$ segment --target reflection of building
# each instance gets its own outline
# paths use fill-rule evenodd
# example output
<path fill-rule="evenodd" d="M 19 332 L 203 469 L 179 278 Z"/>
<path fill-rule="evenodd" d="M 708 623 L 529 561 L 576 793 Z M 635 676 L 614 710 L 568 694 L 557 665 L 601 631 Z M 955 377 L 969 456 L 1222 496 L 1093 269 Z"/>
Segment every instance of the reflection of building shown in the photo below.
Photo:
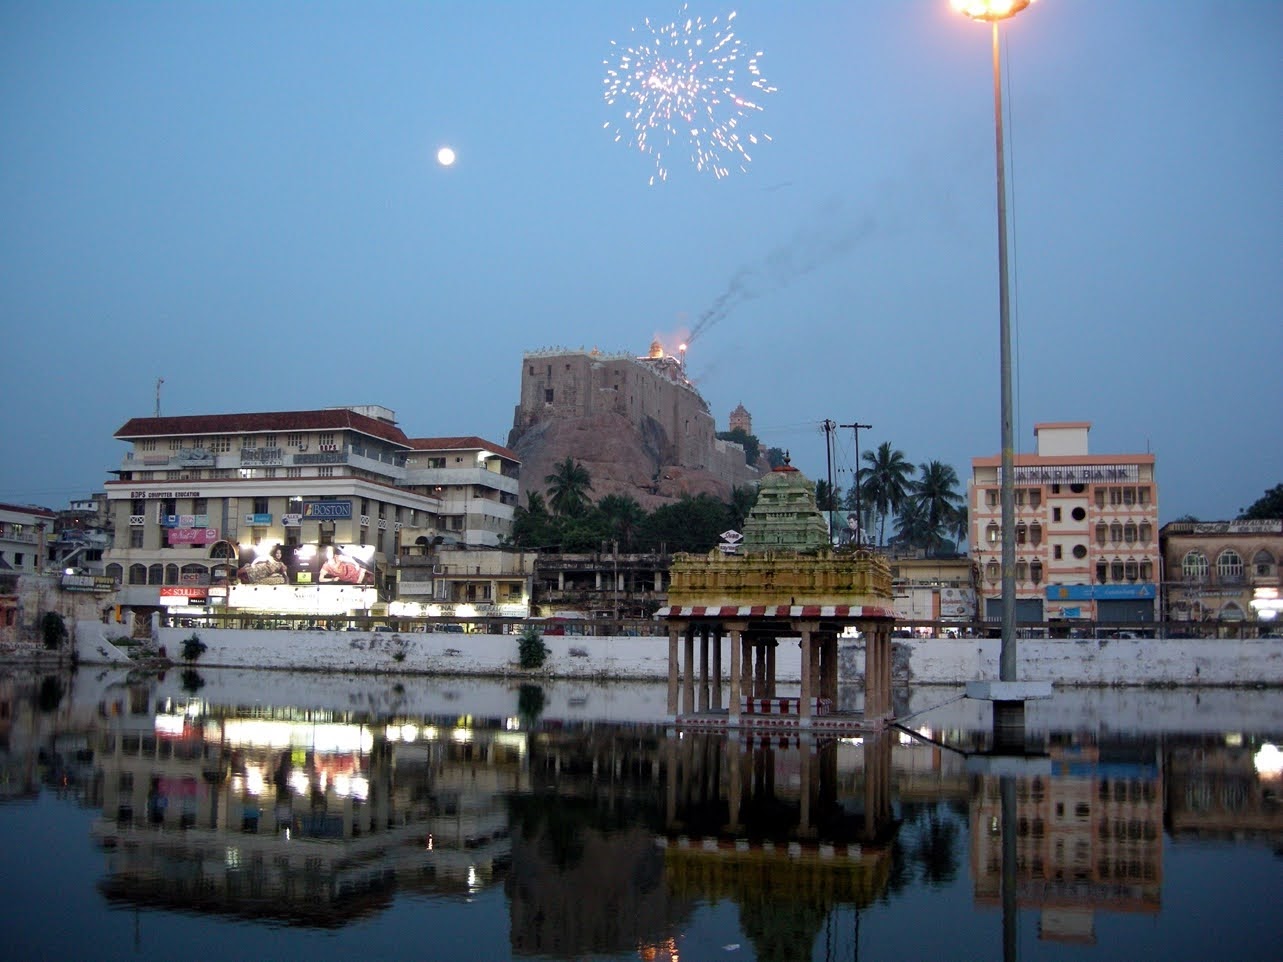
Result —
<path fill-rule="evenodd" d="M 1068 744 L 1051 747 L 1051 773 L 1016 778 L 1016 839 L 1017 899 L 1020 906 L 1041 908 L 1041 938 L 1094 941 L 1094 911 L 1158 913 L 1160 906 L 1162 875 L 1163 783 L 1157 748 Z M 1002 869 L 1002 843 L 999 776 L 977 777 L 971 808 L 971 863 L 976 900 L 985 904 L 999 904 Z"/>
<path fill-rule="evenodd" d="M 1015 454 L 1016 617 L 1027 622 L 1088 620 L 1138 622 L 1156 620 L 1159 571 L 1157 487 L 1153 454 L 1094 455 L 1088 453 L 1089 422 L 1035 424 L 1037 454 Z M 968 497 L 971 554 L 977 564 L 984 617 L 993 621 L 1001 618 L 1000 456 L 974 458 Z"/>
<path fill-rule="evenodd" d="M 180 607 L 216 611 L 320 615 L 362 614 L 391 599 L 398 586 L 388 564 L 405 544 L 494 544 L 510 530 L 519 464 L 508 452 L 472 438 L 410 440 L 396 424 L 394 413 L 379 406 L 306 411 L 131 419 L 115 435 L 132 445 L 107 492 L 115 538 L 105 559 L 105 573 L 123 586 L 119 602 L 136 610 Z M 276 545 L 285 547 L 287 572 L 270 572 L 257 579 L 235 573 L 268 563 Z M 339 571 L 345 560 L 368 569 L 369 575 Z M 345 556 L 325 567 L 327 551 Z"/>
<path fill-rule="evenodd" d="M 1238 735 L 1174 745 L 1168 749 L 1165 760 L 1167 796 L 1166 808 L 1169 831 L 1176 837 L 1259 839 L 1276 848 L 1283 844 L 1283 780 L 1280 776 L 1276 746 L 1247 741 Z M 1257 759 L 1273 754 L 1273 766 L 1262 766 Z"/>
<path fill-rule="evenodd" d="M 1280 607 L 1280 561 L 1283 557 L 1283 519 L 1216 522 L 1174 522 L 1164 525 L 1160 532 L 1163 562 L 1163 587 L 1167 621 L 1273 622 L 1277 631 Z"/>
<path fill-rule="evenodd" d="M 840 905 L 862 910 L 886 892 L 892 870 L 891 841 L 895 833 L 890 794 L 891 738 L 885 734 L 865 738 L 854 758 L 854 772 L 841 773 L 838 742 L 815 743 L 805 736 L 729 736 L 685 733 L 682 737 L 670 737 L 664 843 L 669 891 L 692 902 L 734 901 L 738 908 L 744 932 L 753 942 L 757 959 L 807 959 L 826 918 Z M 843 794 L 842 785 L 852 785 L 853 794 Z"/>
<path fill-rule="evenodd" d="M 335 926 L 386 908 L 394 888 L 464 896 L 501 879 L 509 859 L 507 793 L 526 790 L 526 735 L 502 722 L 363 717 L 352 712 L 281 707 L 250 710 L 211 708 L 195 698 L 152 705 L 150 689 L 135 685 L 106 699 L 100 708 L 105 721 L 94 746 L 101 772 L 103 816 L 93 833 L 111 854 L 101 888 L 109 898 L 135 904 L 171 906 L 317 926 Z"/>

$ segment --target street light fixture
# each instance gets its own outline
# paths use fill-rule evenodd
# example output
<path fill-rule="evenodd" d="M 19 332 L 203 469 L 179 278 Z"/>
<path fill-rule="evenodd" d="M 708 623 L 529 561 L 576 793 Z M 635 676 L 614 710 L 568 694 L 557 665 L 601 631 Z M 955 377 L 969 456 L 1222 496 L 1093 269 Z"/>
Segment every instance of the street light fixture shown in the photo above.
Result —
<path fill-rule="evenodd" d="M 1014 454 L 1010 312 L 1007 255 L 1007 224 L 1004 143 L 1003 137 L 999 24 L 1028 7 L 1033 0 L 950 0 L 954 9 L 972 19 L 989 22 L 992 28 L 994 109 L 996 150 L 1000 342 L 1001 465 L 1000 473 L 1001 551 L 1001 586 L 1002 608 L 999 678 L 1004 682 L 1014 682 L 1016 678 L 1016 635 Z"/>

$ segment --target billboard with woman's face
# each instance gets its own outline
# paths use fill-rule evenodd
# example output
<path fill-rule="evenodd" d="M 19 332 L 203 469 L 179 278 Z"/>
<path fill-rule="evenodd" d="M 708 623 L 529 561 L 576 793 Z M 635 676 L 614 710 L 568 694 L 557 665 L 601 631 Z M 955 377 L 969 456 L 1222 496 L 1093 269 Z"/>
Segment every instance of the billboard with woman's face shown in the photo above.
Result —
<path fill-rule="evenodd" d="M 329 544 L 305 544 L 299 545 L 261 544 L 242 549 L 237 575 L 238 583 L 252 585 L 373 585 L 375 581 L 375 548 L 367 545 Z"/>

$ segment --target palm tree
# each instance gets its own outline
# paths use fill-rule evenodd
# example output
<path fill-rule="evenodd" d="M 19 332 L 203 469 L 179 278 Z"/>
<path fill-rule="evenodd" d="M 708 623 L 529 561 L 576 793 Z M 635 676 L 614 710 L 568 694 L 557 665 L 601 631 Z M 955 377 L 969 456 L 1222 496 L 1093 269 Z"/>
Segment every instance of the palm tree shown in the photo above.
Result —
<path fill-rule="evenodd" d="M 957 491 L 959 480 L 954 468 L 935 460 L 919 465 L 919 477 L 913 486 L 913 494 L 924 503 L 929 524 L 936 529 L 952 528 L 955 514 L 962 505 L 963 498 Z"/>
<path fill-rule="evenodd" d="M 583 465 L 569 457 L 554 465 L 554 471 L 545 477 L 545 482 L 548 486 L 548 502 L 554 512 L 560 516 L 573 516 L 581 513 L 588 503 L 588 494 L 592 489 L 591 476 Z"/>
<path fill-rule="evenodd" d="M 597 504 L 597 510 L 612 538 L 618 542 L 621 549 L 629 551 L 634 545 L 640 525 L 647 513 L 632 496 L 613 494 L 603 497 Z"/>
<path fill-rule="evenodd" d="M 879 546 L 884 544 L 886 518 L 890 513 L 898 512 L 907 499 L 910 491 L 910 477 L 916 468 L 906 460 L 903 451 L 892 449 L 890 442 L 884 442 L 874 451 L 865 451 L 861 458 L 870 466 L 858 468 L 857 482 L 861 487 L 862 502 L 876 509 L 880 517 Z"/>

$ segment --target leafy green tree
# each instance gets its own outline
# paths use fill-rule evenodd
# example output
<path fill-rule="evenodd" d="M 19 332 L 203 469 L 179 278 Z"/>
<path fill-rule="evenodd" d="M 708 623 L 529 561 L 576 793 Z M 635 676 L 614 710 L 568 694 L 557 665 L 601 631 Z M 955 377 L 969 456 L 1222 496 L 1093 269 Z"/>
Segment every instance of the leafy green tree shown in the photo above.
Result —
<path fill-rule="evenodd" d="M 644 541 L 657 548 L 663 543 L 672 552 L 704 553 L 711 550 L 719 543 L 721 533 L 733 525 L 730 506 L 707 494 L 693 496 L 686 495 L 676 503 L 659 507 L 650 515 L 644 527 Z"/>
<path fill-rule="evenodd" d="M 750 487 L 740 486 L 732 489 L 730 501 L 728 505 L 730 518 L 730 528 L 742 532 L 744 524 L 756 502 L 757 496 L 756 490 Z"/>
<path fill-rule="evenodd" d="M 41 621 L 41 632 L 44 644 L 46 649 L 55 650 L 61 648 L 68 638 L 68 631 L 62 615 L 54 611 L 47 611 Z"/>
<path fill-rule="evenodd" d="M 784 466 L 788 458 L 788 453 L 783 449 L 776 447 L 769 447 L 766 453 L 766 457 L 769 468 L 774 469 Z"/>
<path fill-rule="evenodd" d="M 531 670 L 540 668 L 544 665 L 549 652 L 538 627 L 534 625 L 526 625 L 522 629 L 518 639 L 518 652 L 519 664 L 522 669 Z"/>
<path fill-rule="evenodd" d="M 879 516 L 879 546 L 884 544 L 886 519 L 890 514 L 898 513 L 909 496 L 911 488 L 911 477 L 915 470 L 902 451 L 892 448 L 890 442 L 884 442 L 874 451 L 864 451 L 861 459 L 869 466 L 859 468 L 856 481 L 861 485 L 862 501 L 876 510 Z"/>
<path fill-rule="evenodd" d="M 837 502 L 833 488 L 827 480 L 820 480 L 815 483 L 815 493 L 817 508 L 822 512 L 831 512 L 837 509 Z"/>
<path fill-rule="evenodd" d="M 1268 490 L 1256 501 L 1245 509 L 1241 510 L 1238 516 L 1238 520 L 1260 520 L 1283 519 L 1283 482 Z"/>
<path fill-rule="evenodd" d="M 527 507 L 519 506 L 514 510 L 512 543 L 519 546 L 531 548 L 539 548 L 559 543 L 560 537 L 555 518 L 548 512 L 543 496 L 537 492 L 532 491 L 527 494 Z"/>
<path fill-rule="evenodd" d="M 554 466 L 554 471 L 545 477 L 545 482 L 548 486 L 548 503 L 555 514 L 561 516 L 574 516 L 584 511 L 590 502 L 588 496 L 592 489 L 591 476 L 587 469 L 569 456 Z"/>

